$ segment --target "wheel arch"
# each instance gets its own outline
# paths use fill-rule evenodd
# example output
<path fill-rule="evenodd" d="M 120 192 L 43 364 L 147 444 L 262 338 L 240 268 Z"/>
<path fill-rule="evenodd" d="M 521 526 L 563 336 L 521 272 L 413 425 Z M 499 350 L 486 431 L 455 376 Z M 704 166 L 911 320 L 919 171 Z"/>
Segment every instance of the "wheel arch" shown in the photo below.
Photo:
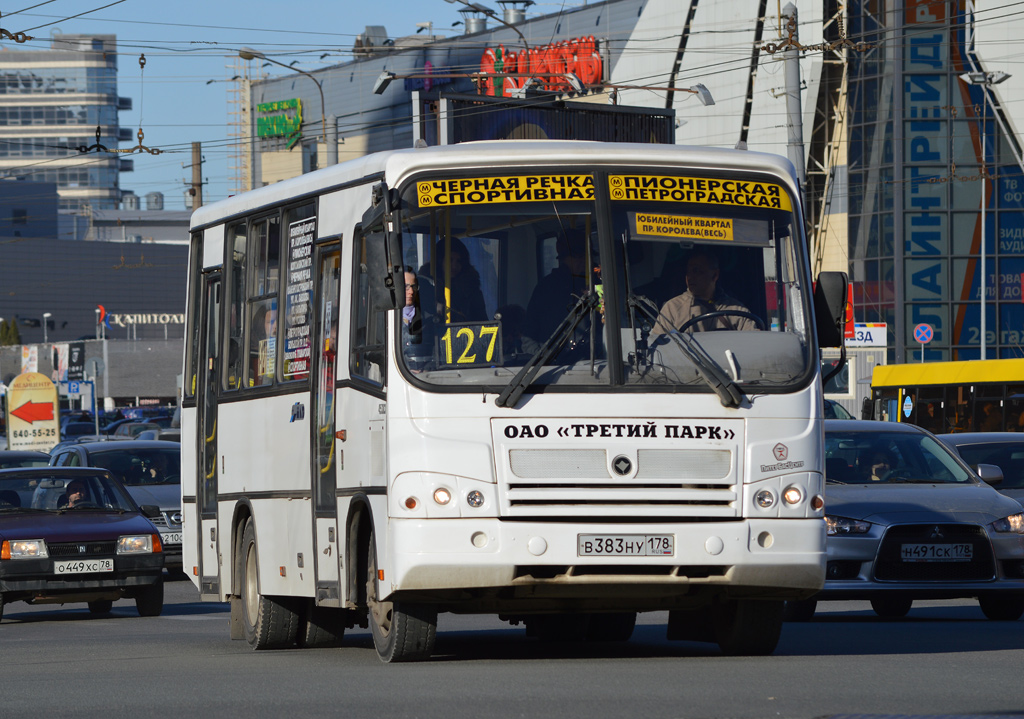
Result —
<path fill-rule="evenodd" d="M 242 581 L 242 544 L 245 525 L 250 519 L 255 523 L 253 508 L 247 499 L 242 499 L 235 505 L 231 522 L 230 547 L 231 586 L 225 594 L 240 596 Z M 254 537 L 258 547 L 258 532 L 254 530 Z"/>

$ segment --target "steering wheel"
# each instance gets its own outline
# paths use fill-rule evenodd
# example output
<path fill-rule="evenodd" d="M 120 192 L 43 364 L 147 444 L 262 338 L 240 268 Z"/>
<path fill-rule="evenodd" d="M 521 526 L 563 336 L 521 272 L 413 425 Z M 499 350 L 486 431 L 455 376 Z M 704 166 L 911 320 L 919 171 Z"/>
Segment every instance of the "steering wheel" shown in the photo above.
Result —
<path fill-rule="evenodd" d="M 727 316 L 738 316 L 747 318 L 753 321 L 759 330 L 764 331 L 765 327 L 763 320 L 756 315 L 748 311 L 732 309 L 726 309 L 704 313 L 687 321 L 679 327 L 679 332 L 684 332 L 693 325 L 704 320 Z M 715 331 L 725 328 L 715 328 Z"/>
<path fill-rule="evenodd" d="M 97 503 L 90 501 L 81 501 L 70 507 L 70 509 L 91 508 L 98 508 L 99 505 Z"/>

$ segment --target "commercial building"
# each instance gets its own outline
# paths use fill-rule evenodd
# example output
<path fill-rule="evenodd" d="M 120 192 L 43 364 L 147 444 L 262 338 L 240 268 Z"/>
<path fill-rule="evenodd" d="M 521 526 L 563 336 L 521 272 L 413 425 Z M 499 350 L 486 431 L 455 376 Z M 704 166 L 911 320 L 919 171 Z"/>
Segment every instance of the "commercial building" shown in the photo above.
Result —
<path fill-rule="evenodd" d="M 133 107 L 130 98 L 119 97 L 117 91 L 117 51 L 115 35 L 88 35 L 54 34 L 49 50 L 28 50 L 0 45 L 0 178 L 16 178 L 57 184 L 60 211 L 83 212 L 89 209 L 116 209 L 120 205 L 119 172 L 132 170 L 132 160 L 107 153 L 82 153 L 79 149 L 100 145 L 116 149 L 118 141 L 132 140 L 132 130 L 119 125 L 118 112 Z"/>

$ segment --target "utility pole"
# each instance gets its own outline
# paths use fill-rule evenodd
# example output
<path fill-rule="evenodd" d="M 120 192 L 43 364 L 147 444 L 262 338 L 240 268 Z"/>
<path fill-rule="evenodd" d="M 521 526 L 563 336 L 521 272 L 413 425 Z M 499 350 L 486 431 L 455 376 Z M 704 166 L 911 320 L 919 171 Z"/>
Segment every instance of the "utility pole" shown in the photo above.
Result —
<path fill-rule="evenodd" d="M 797 9 L 794 4 L 790 3 L 783 8 L 783 18 L 788 21 L 788 30 L 791 43 L 783 54 L 787 119 L 787 155 L 796 168 L 801 194 L 806 192 L 806 166 L 804 152 L 802 120 L 801 85 L 799 59 L 799 52 L 796 46 L 798 42 L 798 24 Z"/>
<path fill-rule="evenodd" d="M 202 183 L 202 167 L 201 142 L 192 142 L 192 162 L 190 166 L 192 170 L 192 178 L 190 192 L 193 198 L 192 207 L 193 211 L 197 209 L 203 205 Z"/>

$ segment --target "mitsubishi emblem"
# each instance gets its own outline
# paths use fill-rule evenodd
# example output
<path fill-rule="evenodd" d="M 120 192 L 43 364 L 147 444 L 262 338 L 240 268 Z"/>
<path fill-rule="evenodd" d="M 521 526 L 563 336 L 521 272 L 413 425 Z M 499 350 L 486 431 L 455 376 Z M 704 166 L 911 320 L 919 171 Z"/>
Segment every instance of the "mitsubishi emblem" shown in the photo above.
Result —
<path fill-rule="evenodd" d="M 939 526 L 935 526 L 933 530 L 930 538 L 933 540 L 941 540 L 945 538 Z"/>

